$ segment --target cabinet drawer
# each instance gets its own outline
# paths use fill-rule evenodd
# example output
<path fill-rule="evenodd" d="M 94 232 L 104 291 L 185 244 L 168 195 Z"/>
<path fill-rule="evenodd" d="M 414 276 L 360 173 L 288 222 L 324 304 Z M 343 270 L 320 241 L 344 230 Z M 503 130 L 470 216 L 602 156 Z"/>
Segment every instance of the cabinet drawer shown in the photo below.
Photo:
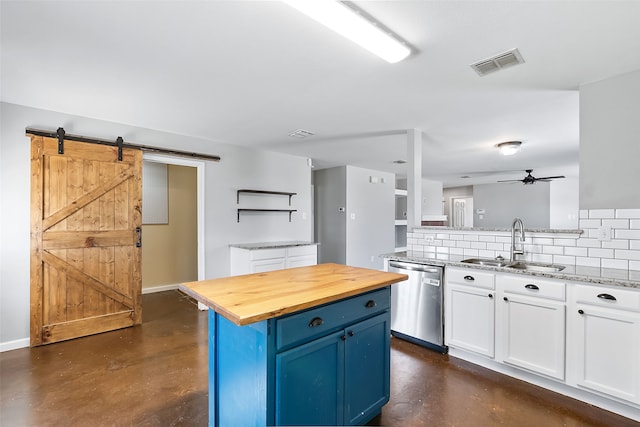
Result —
<path fill-rule="evenodd" d="M 269 249 L 251 250 L 250 260 L 258 260 L 278 258 L 285 258 L 286 254 L 286 248 L 272 248 L 274 249 Z"/>
<path fill-rule="evenodd" d="M 588 304 L 636 311 L 640 311 L 640 290 L 636 291 L 626 290 L 614 288 L 608 288 L 596 286 L 580 285 L 576 285 L 575 292 L 575 298 L 577 303 L 584 303 Z"/>
<path fill-rule="evenodd" d="M 445 278 L 447 282 L 452 283 L 461 284 L 490 289 L 494 289 L 494 281 L 495 275 L 492 273 L 487 273 L 472 269 L 456 269 L 450 268 L 445 270 Z"/>
<path fill-rule="evenodd" d="M 565 283 L 541 279 L 533 276 L 499 276 L 495 279 L 502 287 L 504 292 L 525 295 L 548 298 L 563 301 L 565 300 Z"/>
<path fill-rule="evenodd" d="M 389 309 L 390 303 L 390 288 L 385 288 L 379 290 L 308 310 L 281 318 L 276 319 L 276 342 L 278 350 L 310 340 L 344 327 L 363 318 L 369 317 Z"/>
<path fill-rule="evenodd" d="M 315 255 L 317 250 L 316 246 L 314 245 L 305 245 L 301 246 L 296 246 L 287 248 L 287 256 L 296 256 L 311 255 Z"/>

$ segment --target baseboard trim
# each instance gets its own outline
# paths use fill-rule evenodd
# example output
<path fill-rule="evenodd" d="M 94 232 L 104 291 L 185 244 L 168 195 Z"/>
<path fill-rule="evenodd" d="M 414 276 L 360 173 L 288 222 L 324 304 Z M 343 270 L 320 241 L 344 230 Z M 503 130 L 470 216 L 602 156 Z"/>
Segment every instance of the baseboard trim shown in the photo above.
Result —
<path fill-rule="evenodd" d="M 30 339 L 28 338 L 23 338 L 21 339 L 5 342 L 0 343 L 0 353 L 4 352 L 18 349 L 28 347 L 30 346 Z"/>
<path fill-rule="evenodd" d="M 142 294 L 147 294 L 166 291 L 179 289 L 178 288 L 179 284 L 171 284 L 167 285 L 163 285 L 151 287 L 142 288 Z"/>

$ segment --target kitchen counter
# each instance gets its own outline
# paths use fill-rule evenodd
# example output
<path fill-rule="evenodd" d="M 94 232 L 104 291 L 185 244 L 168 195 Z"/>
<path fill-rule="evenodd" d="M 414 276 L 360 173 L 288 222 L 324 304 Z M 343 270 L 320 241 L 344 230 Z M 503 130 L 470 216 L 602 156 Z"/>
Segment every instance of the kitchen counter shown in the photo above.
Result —
<path fill-rule="evenodd" d="M 277 242 L 267 242 L 247 243 L 243 243 L 231 244 L 228 246 L 244 249 L 254 250 L 263 249 L 267 249 L 282 248 L 299 246 L 314 245 L 318 245 L 318 243 L 305 241 L 281 241 Z"/>
<path fill-rule="evenodd" d="M 426 263 L 443 266 L 452 265 L 459 267 L 487 270 L 515 274 L 521 274 L 542 277 L 546 277 L 564 280 L 624 287 L 640 289 L 640 271 L 612 269 L 606 269 L 594 267 L 576 266 L 567 266 L 564 270 L 557 272 L 542 272 L 526 271 L 501 267 L 487 266 L 464 263 L 460 261 L 472 257 L 466 256 L 430 253 L 410 251 L 390 253 L 381 255 L 381 257 L 400 261 L 405 261 L 421 263 Z"/>
<path fill-rule="evenodd" d="M 186 283 L 180 285 L 179 289 L 239 326 L 273 318 L 377 289 L 407 279 L 405 275 L 328 263 L 305 267 L 295 268 Z"/>
<path fill-rule="evenodd" d="M 209 426 L 246 425 L 363 425 L 375 417 L 389 400 L 390 386 L 390 285 L 405 280 L 407 275 L 333 264 L 322 264 L 181 284 L 179 289 L 209 307 Z"/>

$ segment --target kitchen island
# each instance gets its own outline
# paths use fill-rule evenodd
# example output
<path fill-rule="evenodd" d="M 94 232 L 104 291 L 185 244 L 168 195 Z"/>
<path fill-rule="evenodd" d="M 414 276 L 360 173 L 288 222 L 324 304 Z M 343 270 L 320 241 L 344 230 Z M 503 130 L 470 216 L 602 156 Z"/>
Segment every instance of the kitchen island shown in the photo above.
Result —
<path fill-rule="evenodd" d="M 209 308 L 209 426 L 239 425 L 246 426 L 287 425 L 362 425 L 376 416 L 389 399 L 389 366 L 390 348 L 389 329 L 390 285 L 405 280 L 406 275 L 334 264 L 322 264 L 312 266 L 187 283 L 178 288 Z"/>

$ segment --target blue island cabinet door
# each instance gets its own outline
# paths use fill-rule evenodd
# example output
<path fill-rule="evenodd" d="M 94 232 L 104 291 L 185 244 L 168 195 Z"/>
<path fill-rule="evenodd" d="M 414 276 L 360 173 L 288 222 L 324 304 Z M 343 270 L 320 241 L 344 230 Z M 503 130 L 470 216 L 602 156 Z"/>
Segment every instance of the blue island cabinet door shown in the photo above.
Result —
<path fill-rule="evenodd" d="M 345 354 L 345 404 L 344 425 L 361 425 L 367 422 L 379 413 L 382 407 L 389 401 L 390 391 L 390 316 L 388 311 L 372 318 L 354 325 L 346 329 Z"/>
<path fill-rule="evenodd" d="M 276 355 L 276 425 L 303 425 L 307 426 L 318 425 L 343 425 L 344 349 L 344 331 L 340 331 Z"/>

